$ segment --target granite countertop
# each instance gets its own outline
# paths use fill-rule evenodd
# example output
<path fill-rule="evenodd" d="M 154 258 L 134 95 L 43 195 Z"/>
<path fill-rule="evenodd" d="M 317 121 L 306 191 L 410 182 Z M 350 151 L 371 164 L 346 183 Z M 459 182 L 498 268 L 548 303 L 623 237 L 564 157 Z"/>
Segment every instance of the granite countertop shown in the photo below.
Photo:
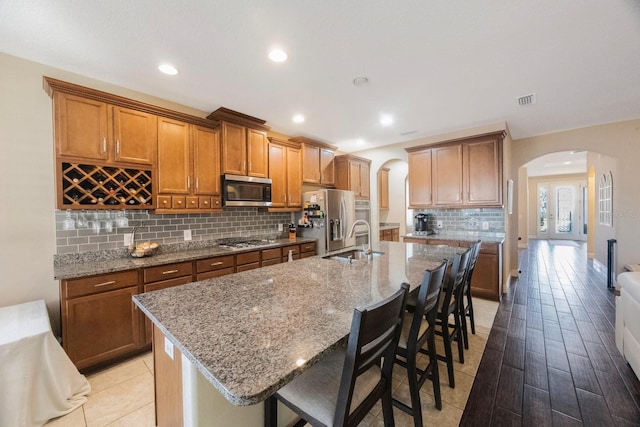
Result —
<path fill-rule="evenodd" d="M 261 402 L 344 341 L 349 332 L 354 308 L 367 306 L 393 294 L 404 281 L 416 288 L 421 282 L 425 269 L 434 268 L 445 258 L 452 259 L 460 248 L 386 242 L 381 242 L 374 248 L 385 253 L 371 261 L 356 261 L 350 264 L 317 256 L 134 296 L 135 303 L 182 353 L 227 400 L 236 405 L 251 405 Z"/>
<path fill-rule="evenodd" d="M 458 232 L 443 232 L 436 234 L 427 235 L 421 234 L 408 233 L 402 237 L 430 240 L 430 239 L 462 241 L 474 242 L 478 240 L 481 240 L 486 243 L 504 243 L 504 233 L 481 232 L 467 231 L 460 231 Z"/>
<path fill-rule="evenodd" d="M 295 244 L 307 243 L 315 241 L 314 239 L 297 237 L 295 241 L 287 239 L 275 239 L 271 241 L 274 243 L 266 243 L 258 247 L 235 249 L 222 248 L 214 246 L 196 249 L 184 250 L 157 254 L 151 257 L 135 258 L 128 256 L 121 258 L 102 260 L 98 259 L 87 262 L 86 260 L 59 265 L 54 265 L 54 278 L 57 280 L 76 278 L 108 273 L 162 265 L 186 261 L 191 261 L 210 257 L 227 255 L 253 251 Z"/>
<path fill-rule="evenodd" d="M 398 223 L 380 223 L 379 225 L 379 229 L 380 231 L 384 230 L 395 229 L 399 229 L 400 224 Z"/>

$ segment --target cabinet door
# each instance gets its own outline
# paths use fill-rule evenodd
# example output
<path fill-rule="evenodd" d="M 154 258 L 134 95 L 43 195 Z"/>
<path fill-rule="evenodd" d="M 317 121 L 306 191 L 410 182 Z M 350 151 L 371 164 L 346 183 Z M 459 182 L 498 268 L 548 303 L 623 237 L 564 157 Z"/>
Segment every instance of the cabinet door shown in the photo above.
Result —
<path fill-rule="evenodd" d="M 360 172 L 359 176 L 360 186 L 360 194 L 361 198 L 366 199 L 370 198 L 370 169 L 368 163 L 362 162 L 360 165 Z"/>
<path fill-rule="evenodd" d="M 266 178 L 268 175 L 268 140 L 265 132 L 253 129 L 247 129 L 247 159 L 248 163 L 247 174 L 249 176 Z"/>
<path fill-rule="evenodd" d="M 302 165 L 303 182 L 308 183 L 320 183 L 321 178 L 320 165 L 320 149 L 317 147 L 303 144 L 302 151 L 302 157 L 303 167 Z"/>
<path fill-rule="evenodd" d="M 114 161 L 144 164 L 151 165 L 155 164 L 157 144 L 157 116 L 150 114 L 126 108 L 113 106 L 113 113 L 114 135 Z"/>
<path fill-rule="evenodd" d="M 106 160 L 108 156 L 107 148 L 108 134 L 108 108 L 106 103 L 96 101 L 62 93 L 55 93 L 54 98 L 56 103 L 55 110 L 55 138 L 58 155 L 69 156 L 100 160 Z"/>
<path fill-rule="evenodd" d="M 286 205 L 287 184 L 286 169 L 286 147 L 276 144 L 269 144 L 269 176 L 272 181 L 272 207 L 285 207 Z"/>
<path fill-rule="evenodd" d="M 349 160 L 348 163 L 349 172 L 348 173 L 348 189 L 354 192 L 356 196 L 360 195 L 361 186 L 360 183 L 360 163 L 358 162 Z"/>
<path fill-rule="evenodd" d="M 158 171 L 159 193 L 189 194 L 190 178 L 189 125 L 186 123 L 165 118 L 159 118 L 158 123 L 159 127 L 158 132 Z"/>
<path fill-rule="evenodd" d="M 475 266 L 471 284 L 472 295 L 499 300 L 501 291 L 500 288 L 500 281 L 498 276 L 500 273 L 498 269 L 499 263 L 499 258 L 497 254 L 488 254 L 480 252 Z"/>
<path fill-rule="evenodd" d="M 140 316 L 132 301 L 132 296 L 138 294 L 138 286 L 131 287 L 73 299 L 64 301 L 62 317 L 63 327 L 66 331 L 63 345 L 68 355 L 77 368 L 82 369 L 113 358 L 137 349 L 140 344 Z"/>
<path fill-rule="evenodd" d="M 214 130 L 198 126 L 193 126 L 192 138 L 193 160 L 194 189 L 193 194 L 200 195 L 219 195 L 221 190 L 220 179 L 220 149 L 219 132 Z"/>
<path fill-rule="evenodd" d="M 242 126 L 226 122 L 222 122 L 221 128 L 222 128 L 221 142 L 222 172 L 226 174 L 246 175 L 246 160 L 247 156 L 246 145 L 246 128 Z"/>
<path fill-rule="evenodd" d="M 462 204 L 462 195 L 463 191 L 462 184 L 462 149 L 461 145 L 455 145 L 436 148 L 432 149 L 433 204 L 436 205 L 457 205 Z"/>
<path fill-rule="evenodd" d="M 287 203 L 288 207 L 302 207 L 302 178 L 301 174 L 302 164 L 302 154 L 300 149 L 289 147 L 287 150 Z"/>
<path fill-rule="evenodd" d="M 383 167 L 378 174 L 379 201 L 379 209 L 389 209 L 389 169 Z"/>
<path fill-rule="evenodd" d="M 419 152 L 411 152 L 408 157 L 409 161 L 409 170 L 408 174 L 409 190 L 409 208 L 418 208 L 432 206 L 432 154 L 431 149 Z"/>
<path fill-rule="evenodd" d="M 322 184 L 329 185 L 335 185 L 335 178 L 334 161 L 335 155 L 333 151 L 325 149 L 320 149 L 320 179 Z"/>
<path fill-rule="evenodd" d="M 502 201 L 501 175 L 499 145 L 498 141 L 493 139 L 468 143 L 464 143 L 463 148 L 464 182 L 465 190 L 465 204 L 472 205 L 501 205 Z"/>

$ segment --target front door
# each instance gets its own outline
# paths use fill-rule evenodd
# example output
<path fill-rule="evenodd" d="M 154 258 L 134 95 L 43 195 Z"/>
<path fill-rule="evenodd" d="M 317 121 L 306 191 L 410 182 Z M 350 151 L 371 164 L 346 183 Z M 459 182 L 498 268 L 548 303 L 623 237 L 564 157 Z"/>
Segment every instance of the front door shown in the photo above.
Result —
<path fill-rule="evenodd" d="M 538 183 L 538 202 L 537 233 L 539 238 L 576 240 L 586 240 L 586 219 L 584 214 L 586 205 L 586 184 L 582 182 L 556 182 L 552 183 Z"/>

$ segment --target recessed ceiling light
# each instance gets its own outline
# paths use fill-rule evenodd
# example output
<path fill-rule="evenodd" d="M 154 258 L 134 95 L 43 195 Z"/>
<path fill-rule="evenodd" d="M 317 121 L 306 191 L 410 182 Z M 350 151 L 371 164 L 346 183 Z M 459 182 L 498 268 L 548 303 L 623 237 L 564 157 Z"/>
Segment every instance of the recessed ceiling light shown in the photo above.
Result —
<path fill-rule="evenodd" d="M 570 161 L 566 161 L 562 163 L 565 165 L 568 165 L 572 163 Z"/>
<path fill-rule="evenodd" d="M 297 114 L 293 116 L 293 122 L 298 123 L 302 123 L 305 121 L 305 117 L 301 114 Z"/>
<path fill-rule="evenodd" d="M 369 80 L 367 77 L 361 76 L 359 77 L 354 78 L 353 83 L 356 87 L 360 87 L 368 85 L 369 81 Z"/>
<path fill-rule="evenodd" d="M 360 138 L 356 140 L 357 145 L 362 146 L 366 144 L 366 141 L 364 139 Z"/>
<path fill-rule="evenodd" d="M 287 60 L 288 56 L 283 50 L 279 49 L 273 49 L 269 54 L 269 58 L 274 62 L 283 62 Z"/>
<path fill-rule="evenodd" d="M 174 75 L 178 74 L 178 70 L 173 66 L 169 64 L 162 64 L 157 68 L 163 73 L 169 75 Z"/>
<path fill-rule="evenodd" d="M 380 124 L 383 126 L 387 127 L 392 125 L 394 121 L 394 120 L 392 116 L 387 114 L 384 114 L 380 116 Z"/>

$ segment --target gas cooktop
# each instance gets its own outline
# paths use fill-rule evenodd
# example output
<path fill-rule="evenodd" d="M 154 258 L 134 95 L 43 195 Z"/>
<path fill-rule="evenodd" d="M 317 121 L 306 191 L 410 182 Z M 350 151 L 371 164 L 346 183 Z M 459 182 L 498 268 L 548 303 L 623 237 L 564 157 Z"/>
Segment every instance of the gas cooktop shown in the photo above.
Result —
<path fill-rule="evenodd" d="M 218 241 L 218 246 L 222 248 L 231 249 L 238 249 L 251 248 L 265 246 L 275 243 L 275 240 L 259 239 L 233 238 L 223 238 Z"/>

